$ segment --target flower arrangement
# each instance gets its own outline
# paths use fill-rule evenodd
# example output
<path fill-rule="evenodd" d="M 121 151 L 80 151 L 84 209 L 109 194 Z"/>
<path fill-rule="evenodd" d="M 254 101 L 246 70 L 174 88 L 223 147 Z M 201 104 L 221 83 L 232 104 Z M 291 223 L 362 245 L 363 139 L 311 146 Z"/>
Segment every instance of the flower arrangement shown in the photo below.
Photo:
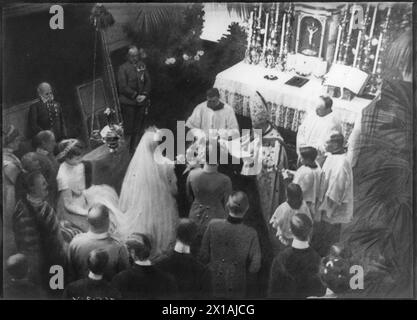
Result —
<path fill-rule="evenodd" d="M 180 60 L 174 57 L 169 57 L 165 59 L 165 65 L 174 65 L 182 59 L 184 63 L 192 63 L 196 61 L 200 61 L 200 58 L 204 55 L 204 51 L 202 50 L 198 50 L 194 56 L 190 54 L 186 53 L 183 53 Z"/>
<path fill-rule="evenodd" d="M 171 57 L 169 59 L 168 57 L 165 61 L 165 64 L 168 65 L 172 65 L 176 63 L 176 58 L 172 57 Z"/>

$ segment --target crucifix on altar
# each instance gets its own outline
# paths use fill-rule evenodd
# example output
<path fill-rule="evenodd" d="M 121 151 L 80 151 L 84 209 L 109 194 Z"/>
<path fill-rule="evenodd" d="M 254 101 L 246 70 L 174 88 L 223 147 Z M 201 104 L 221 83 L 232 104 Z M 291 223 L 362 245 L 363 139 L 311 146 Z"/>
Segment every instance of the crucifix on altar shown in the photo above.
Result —
<path fill-rule="evenodd" d="M 318 20 L 312 17 L 307 17 L 302 20 L 301 28 L 300 43 L 300 53 L 310 56 L 319 56 L 319 51 L 321 47 L 321 36 L 320 38 L 322 27 Z"/>
<path fill-rule="evenodd" d="M 338 20 L 344 5 L 343 3 L 297 3 L 294 8 L 295 18 L 295 53 L 298 54 L 310 57 L 315 57 L 322 61 L 326 61 L 331 65 L 334 51 L 333 44 L 336 40 Z"/>
<path fill-rule="evenodd" d="M 324 38 L 326 31 L 326 24 L 327 16 L 318 14 L 317 13 L 300 11 L 298 14 L 297 24 L 296 53 L 300 53 L 307 56 L 322 58 Z"/>

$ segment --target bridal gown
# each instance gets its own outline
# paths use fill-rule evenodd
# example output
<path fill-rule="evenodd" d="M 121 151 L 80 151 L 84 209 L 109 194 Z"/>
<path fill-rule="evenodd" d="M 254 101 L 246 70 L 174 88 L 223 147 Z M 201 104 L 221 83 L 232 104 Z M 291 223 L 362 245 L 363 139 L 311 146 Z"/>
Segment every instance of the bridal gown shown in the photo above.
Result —
<path fill-rule="evenodd" d="M 174 248 L 175 241 L 176 228 L 178 221 L 178 210 L 175 195 L 177 191 L 176 178 L 174 170 L 174 164 L 169 160 L 161 155 L 157 159 L 153 156 L 157 150 L 158 142 L 154 140 L 155 130 L 147 130 L 143 136 L 131 161 L 127 170 L 123 183 L 119 203 L 122 216 L 118 217 L 119 229 L 119 233 L 122 239 L 126 239 L 131 233 L 140 233 L 147 234 L 150 238 L 152 245 L 151 260 L 158 260 Z"/>

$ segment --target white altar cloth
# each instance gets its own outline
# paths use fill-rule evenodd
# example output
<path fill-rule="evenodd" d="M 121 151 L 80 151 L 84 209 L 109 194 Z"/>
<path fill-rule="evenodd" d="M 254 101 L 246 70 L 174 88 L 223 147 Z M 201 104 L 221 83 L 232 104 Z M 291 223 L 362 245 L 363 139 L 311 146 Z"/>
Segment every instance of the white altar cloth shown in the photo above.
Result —
<path fill-rule="evenodd" d="M 294 72 L 283 72 L 273 69 L 267 69 L 259 65 L 251 65 L 240 61 L 239 63 L 225 70 L 217 75 L 214 87 L 219 89 L 221 95 L 221 99 L 233 107 L 236 113 L 245 116 L 251 117 L 251 108 L 253 108 L 253 98 L 257 91 L 264 97 L 268 104 L 270 109 L 270 120 L 278 126 L 295 131 L 297 131 L 306 113 L 310 111 L 314 111 L 316 97 L 325 94 L 325 88 L 322 84 L 322 80 L 313 76 L 309 76 L 309 81 L 300 88 L 284 84 L 290 79 L 297 74 Z M 333 111 L 338 118 L 342 121 L 344 133 L 346 138 L 349 136 L 354 124 L 358 117 L 360 118 L 362 109 L 369 105 L 373 100 L 356 97 L 350 101 L 333 98 Z M 278 76 L 278 80 L 268 80 L 263 77 L 266 75 Z"/>

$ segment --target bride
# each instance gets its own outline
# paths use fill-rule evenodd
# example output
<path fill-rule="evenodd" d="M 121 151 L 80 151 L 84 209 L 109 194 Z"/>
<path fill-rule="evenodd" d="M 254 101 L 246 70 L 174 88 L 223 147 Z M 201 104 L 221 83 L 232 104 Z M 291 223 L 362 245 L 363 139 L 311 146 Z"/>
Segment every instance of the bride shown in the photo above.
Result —
<path fill-rule="evenodd" d="M 155 151 L 159 143 L 155 138 L 158 134 L 158 130 L 154 126 L 146 130 L 129 165 L 123 183 L 119 203 L 121 212 L 123 212 L 122 217 L 118 217 L 119 229 L 119 233 L 123 239 L 135 232 L 143 233 L 151 236 L 153 249 L 151 255 L 151 260 L 158 260 L 174 247 L 175 241 L 176 226 L 178 221 L 178 210 L 175 195 L 177 191 L 176 178 L 174 170 L 174 164 L 168 158 L 161 156 L 157 159 L 154 157 Z"/>

